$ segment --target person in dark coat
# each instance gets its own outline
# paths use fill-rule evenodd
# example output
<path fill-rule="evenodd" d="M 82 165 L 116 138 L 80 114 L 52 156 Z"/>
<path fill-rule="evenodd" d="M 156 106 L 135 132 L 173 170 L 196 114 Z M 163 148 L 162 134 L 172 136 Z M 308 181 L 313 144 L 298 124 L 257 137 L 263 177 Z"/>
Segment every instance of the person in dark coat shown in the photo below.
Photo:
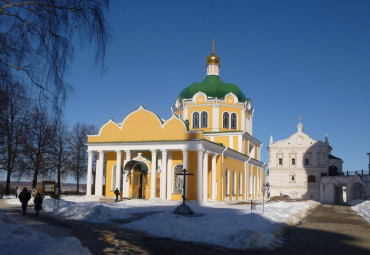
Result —
<path fill-rule="evenodd" d="M 34 199 L 34 208 L 36 211 L 36 216 L 38 216 L 39 215 L 39 211 L 42 210 L 42 204 L 43 200 L 40 193 L 38 191 Z"/>
<path fill-rule="evenodd" d="M 27 206 L 28 202 L 31 198 L 31 194 L 30 193 L 27 189 L 26 186 L 22 191 L 19 196 L 19 199 L 22 204 L 22 207 L 23 215 L 26 215 Z"/>
<path fill-rule="evenodd" d="M 116 190 L 115 189 L 114 193 L 116 196 L 115 202 L 118 202 L 118 197 L 120 193 L 117 187 Z"/>

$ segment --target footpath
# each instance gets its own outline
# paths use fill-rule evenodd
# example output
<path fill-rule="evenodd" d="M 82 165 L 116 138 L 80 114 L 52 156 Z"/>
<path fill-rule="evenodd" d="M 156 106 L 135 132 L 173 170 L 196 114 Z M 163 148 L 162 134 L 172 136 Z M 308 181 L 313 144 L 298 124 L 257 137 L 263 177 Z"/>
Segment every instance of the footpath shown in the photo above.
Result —
<path fill-rule="evenodd" d="M 275 254 L 337 254 L 354 254 L 358 255 L 363 254 L 370 255 L 370 224 L 366 221 L 348 206 L 336 205 L 320 204 L 307 216 L 297 226 L 291 227 L 288 233 L 288 240 L 285 247 L 272 253 Z"/>

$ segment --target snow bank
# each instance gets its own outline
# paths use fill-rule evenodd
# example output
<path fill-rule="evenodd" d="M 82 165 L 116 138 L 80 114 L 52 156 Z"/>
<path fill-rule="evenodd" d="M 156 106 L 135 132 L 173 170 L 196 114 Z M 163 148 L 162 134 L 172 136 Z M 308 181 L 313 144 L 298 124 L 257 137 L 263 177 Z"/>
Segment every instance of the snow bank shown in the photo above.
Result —
<path fill-rule="evenodd" d="M 353 200 L 348 203 L 353 206 L 351 208 L 364 218 L 366 221 L 370 223 L 370 201 L 358 200 Z"/>
<path fill-rule="evenodd" d="M 122 227 L 147 232 L 157 236 L 186 241 L 198 242 L 238 249 L 256 249 L 271 250 L 282 246 L 284 242 L 281 233 L 286 226 L 296 224 L 307 214 L 307 210 L 319 204 L 313 201 L 297 202 L 281 202 L 265 204 L 265 212 L 262 211 L 262 205 L 257 205 L 257 209 L 251 213 L 249 205 L 239 205 L 235 203 L 209 202 L 203 205 L 193 202 L 187 203 L 196 213 L 195 217 L 186 217 L 173 214 L 173 210 L 182 202 L 162 200 L 157 198 L 148 200 L 134 199 L 116 203 L 108 202 L 97 202 L 97 198 L 85 196 L 64 196 L 58 203 L 49 197 L 44 200 L 42 213 L 50 213 L 60 217 L 99 223 L 111 220 L 122 220 L 132 218 L 138 213 L 148 213 L 148 216 L 141 219 L 136 219 L 129 223 L 121 225 Z"/>
<path fill-rule="evenodd" d="M 255 213 L 250 213 L 250 205 L 210 204 L 206 206 L 200 206 L 196 204 L 188 203 L 195 213 L 202 214 L 197 217 L 186 217 L 173 214 L 169 212 L 158 213 L 147 217 L 141 220 L 122 225 L 123 228 L 128 228 L 147 232 L 157 236 L 165 237 L 185 241 L 199 242 L 231 248 L 242 249 L 258 249 L 271 250 L 282 246 L 284 241 L 281 237 L 280 232 L 287 224 L 295 224 L 307 213 L 307 209 L 317 205 L 318 203 L 311 201 L 304 202 L 286 203 L 285 202 L 273 203 L 265 205 L 265 212 L 262 214 L 262 205 L 257 206 Z"/>
<path fill-rule="evenodd" d="M 88 249 L 82 247 L 79 240 L 73 237 L 67 237 L 56 239 L 36 230 L 32 229 L 26 225 L 22 224 L 10 216 L 4 213 L 0 213 L 0 240 L 1 254 L 6 255 L 20 254 L 47 255 L 61 255 L 80 254 L 82 255 L 87 254 L 91 254 Z"/>

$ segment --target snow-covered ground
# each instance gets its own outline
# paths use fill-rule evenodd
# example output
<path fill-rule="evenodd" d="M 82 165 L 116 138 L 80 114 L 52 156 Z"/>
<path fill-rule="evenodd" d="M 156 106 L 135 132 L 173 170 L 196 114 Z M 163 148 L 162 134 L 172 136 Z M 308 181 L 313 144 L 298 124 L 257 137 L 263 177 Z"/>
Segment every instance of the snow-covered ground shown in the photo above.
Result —
<path fill-rule="evenodd" d="M 354 200 L 348 203 L 353 206 L 351 208 L 357 212 L 358 212 L 358 214 L 362 216 L 366 221 L 370 223 L 370 202 L 368 199 L 367 201 L 361 200 Z"/>
<path fill-rule="evenodd" d="M 87 248 L 83 248 L 79 240 L 75 237 L 53 238 L 26 225 L 21 223 L 5 213 L 0 213 L 0 253 L 4 255 L 23 254 L 43 255 L 52 254 L 62 255 L 79 254 L 91 254 Z"/>
<path fill-rule="evenodd" d="M 91 222 L 106 222 L 110 220 L 129 219 L 137 213 L 153 213 L 142 219 L 121 225 L 123 227 L 147 232 L 157 236 L 166 237 L 179 240 L 199 242 L 232 248 L 241 249 L 272 249 L 282 246 L 283 241 L 281 233 L 285 226 L 295 224 L 308 213 L 308 209 L 315 207 L 318 203 L 312 201 L 300 202 L 281 202 L 265 204 L 265 211 L 262 213 L 262 205 L 257 205 L 257 209 L 251 213 L 249 205 L 239 205 L 232 203 L 210 202 L 203 206 L 197 203 L 187 203 L 197 215 L 190 217 L 186 217 L 173 214 L 173 210 L 181 203 L 173 201 L 164 201 L 159 199 L 143 200 L 130 200 L 116 203 L 106 202 L 98 202 L 95 197 L 79 196 L 64 196 L 58 205 L 54 199 L 48 198 L 44 199 L 42 214 L 49 213 L 60 217 Z M 20 203 L 15 199 L 7 199 L 7 203 Z"/>

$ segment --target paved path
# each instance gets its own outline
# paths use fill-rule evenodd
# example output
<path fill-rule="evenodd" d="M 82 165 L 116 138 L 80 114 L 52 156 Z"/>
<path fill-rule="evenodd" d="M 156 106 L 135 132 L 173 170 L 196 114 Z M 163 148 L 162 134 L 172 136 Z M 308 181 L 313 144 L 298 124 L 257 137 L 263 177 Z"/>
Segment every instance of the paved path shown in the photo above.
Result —
<path fill-rule="evenodd" d="M 345 255 L 353 254 L 357 255 L 362 254 L 370 255 L 370 225 L 360 216 L 348 206 L 332 205 L 322 204 L 318 206 L 296 226 L 291 228 L 288 234 L 288 241 L 285 247 L 274 252 L 273 254 L 347 254 Z"/>
<path fill-rule="evenodd" d="M 93 254 L 210 254 L 214 255 L 221 254 L 240 254 L 244 252 L 196 243 L 176 241 L 166 238 L 159 238 L 141 232 L 119 228 L 122 223 L 99 224 L 56 218 L 51 215 L 43 214 L 38 218 L 34 216 L 34 212 L 32 207 L 29 208 L 29 212 L 27 216 L 22 216 L 20 212 L 20 206 L 6 205 L 0 201 L 0 210 L 4 210 L 12 216 L 23 223 L 36 228 L 41 231 L 45 232 L 51 236 L 57 238 L 65 236 L 75 236 L 80 240 L 83 246 L 88 248 Z M 290 228 L 287 234 L 287 242 L 285 247 L 272 252 L 264 253 L 269 255 L 296 254 L 365 254 L 370 255 L 370 224 L 364 220 L 348 207 L 344 206 L 324 205 L 318 205 L 299 225 Z M 136 220 L 146 215 L 137 215 Z"/>

